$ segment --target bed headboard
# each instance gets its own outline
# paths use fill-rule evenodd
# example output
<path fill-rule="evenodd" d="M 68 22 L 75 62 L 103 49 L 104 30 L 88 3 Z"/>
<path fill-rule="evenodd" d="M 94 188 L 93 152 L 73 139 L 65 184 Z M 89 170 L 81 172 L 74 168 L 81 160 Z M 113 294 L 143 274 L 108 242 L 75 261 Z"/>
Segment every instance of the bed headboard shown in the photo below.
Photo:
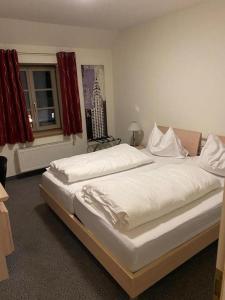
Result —
<path fill-rule="evenodd" d="M 188 150 L 190 156 L 195 156 L 199 154 L 200 145 L 201 143 L 202 133 L 200 132 L 192 131 L 181 129 L 173 128 L 173 129 L 181 141 L 181 142 L 184 147 L 184 148 Z M 168 127 L 160 126 L 159 125 L 159 129 L 164 133 L 168 130 Z M 224 141 L 225 143 L 225 139 L 224 137 Z"/>
<path fill-rule="evenodd" d="M 219 136 L 219 137 L 223 144 L 225 144 L 225 136 Z"/>

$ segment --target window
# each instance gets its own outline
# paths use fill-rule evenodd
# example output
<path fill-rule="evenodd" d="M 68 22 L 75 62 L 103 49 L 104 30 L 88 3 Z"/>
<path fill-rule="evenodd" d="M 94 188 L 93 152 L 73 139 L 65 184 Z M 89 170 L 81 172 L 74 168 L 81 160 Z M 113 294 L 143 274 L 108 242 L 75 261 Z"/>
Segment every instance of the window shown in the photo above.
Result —
<path fill-rule="evenodd" d="M 22 66 L 20 70 L 20 76 L 26 100 L 26 104 L 30 123 L 33 130 L 35 132 L 52 129 L 56 129 L 61 127 L 60 120 L 58 98 L 57 88 L 56 81 L 56 70 L 54 66 Z"/>

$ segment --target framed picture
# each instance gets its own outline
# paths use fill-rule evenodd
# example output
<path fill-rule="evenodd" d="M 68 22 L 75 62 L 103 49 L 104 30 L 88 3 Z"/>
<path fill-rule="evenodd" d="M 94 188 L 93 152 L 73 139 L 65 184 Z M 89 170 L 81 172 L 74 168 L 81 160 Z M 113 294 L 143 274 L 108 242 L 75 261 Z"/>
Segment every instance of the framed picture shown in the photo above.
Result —
<path fill-rule="evenodd" d="M 82 72 L 82 76 L 84 99 L 85 113 L 86 119 L 87 135 L 88 141 L 103 138 L 108 136 L 107 127 L 106 101 L 105 94 L 104 65 L 81 65 Z"/>

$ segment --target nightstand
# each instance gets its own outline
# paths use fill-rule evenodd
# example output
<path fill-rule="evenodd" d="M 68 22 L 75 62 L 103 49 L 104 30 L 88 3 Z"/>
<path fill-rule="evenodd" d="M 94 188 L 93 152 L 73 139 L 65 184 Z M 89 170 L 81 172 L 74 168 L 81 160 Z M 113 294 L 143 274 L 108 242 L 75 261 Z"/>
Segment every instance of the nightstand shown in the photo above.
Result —
<path fill-rule="evenodd" d="M 8 278 L 8 271 L 5 257 L 10 254 L 14 251 L 14 246 L 12 236 L 10 223 L 8 211 L 4 203 L 2 202 L 7 201 L 8 197 L 8 195 L 2 185 L 0 183 L 0 281 Z"/>
<path fill-rule="evenodd" d="M 141 150 L 145 148 L 145 146 L 143 145 L 137 145 L 139 146 L 135 146 L 135 148 Z"/>

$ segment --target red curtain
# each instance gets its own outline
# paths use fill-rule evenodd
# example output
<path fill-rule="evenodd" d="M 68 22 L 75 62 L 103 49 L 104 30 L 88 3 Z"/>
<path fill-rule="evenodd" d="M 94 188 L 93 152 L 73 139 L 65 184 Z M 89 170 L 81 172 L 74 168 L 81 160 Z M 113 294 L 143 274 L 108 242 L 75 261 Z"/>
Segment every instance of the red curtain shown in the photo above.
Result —
<path fill-rule="evenodd" d="M 34 140 L 31 128 L 29 123 L 28 116 L 26 108 L 26 103 L 24 94 L 20 80 L 19 71 L 19 67 L 18 58 L 16 50 L 4 50 L 0 49 L 0 145 L 20 143 L 30 142 Z"/>
<path fill-rule="evenodd" d="M 80 105 L 80 101 L 78 85 L 77 72 L 75 53 L 73 52 L 58 52 L 57 55 L 58 68 L 59 72 L 61 91 L 62 104 L 63 118 L 63 129 L 64 135 L 68 135 L 80 133 L 82 132 L 82 123 Z"/>

